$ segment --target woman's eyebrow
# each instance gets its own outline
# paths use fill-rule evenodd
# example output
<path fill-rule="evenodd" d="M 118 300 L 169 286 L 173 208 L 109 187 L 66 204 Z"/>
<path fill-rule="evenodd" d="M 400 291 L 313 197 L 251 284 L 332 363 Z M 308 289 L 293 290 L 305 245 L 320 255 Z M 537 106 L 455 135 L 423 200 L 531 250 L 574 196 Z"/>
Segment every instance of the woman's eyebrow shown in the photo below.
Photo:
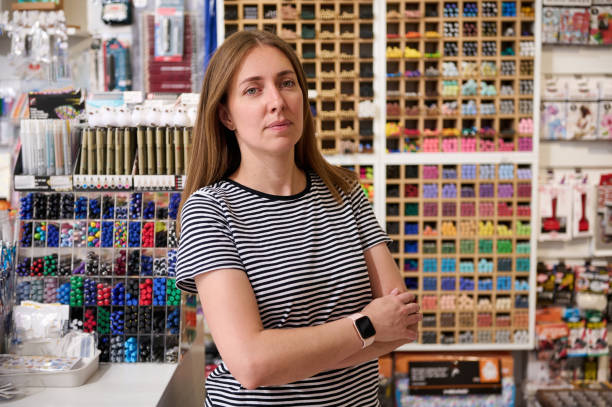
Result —
<path fill-rule="evenodd" d="M 242 81 L 241 81 L 239 85 L 241 85 L 248 82 L 261 80 L 264 78 L 261 76 L 253 76 L 247 78 Z M 281 77 L 288 74 L 294 74 L 293 70 L 287 69 L 289 70 L 284 70 L 276 74 L 277 77 Z"/>

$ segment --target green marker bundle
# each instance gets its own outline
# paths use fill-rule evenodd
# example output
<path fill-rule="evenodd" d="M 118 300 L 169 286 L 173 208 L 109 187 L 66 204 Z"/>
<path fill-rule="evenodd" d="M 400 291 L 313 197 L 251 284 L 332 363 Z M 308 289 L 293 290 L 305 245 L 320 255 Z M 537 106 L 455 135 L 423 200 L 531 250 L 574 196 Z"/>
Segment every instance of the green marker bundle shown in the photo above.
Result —
<path fill-rule="evenodd" d="M 72 276 L 70 279 L 70 306 L 76 306 L 78 307 L 83 306 L 83 278 L 80 276 Z"/>
<path fill-rule="evenodd" d="M 57 273 L 57 254 L 54 254 L 50 255 L 44 256 L 43 261 L 43 275 L 46 276 L 55 276 Z"/>
<path fill-rule="evenodd" d="M 103 307 L 98 307 L 97 312 L 97 332 L 102 335 L 110 333 L 110 311 Z"/>
<path fill-rule="evenodd" d="M 166 304 L 169 306 L 179 306 L 180 304 L 181 294 L 180 290 L 176 287 L 176 283 L 174 279 L 168 278 L 166 282 Z"/>

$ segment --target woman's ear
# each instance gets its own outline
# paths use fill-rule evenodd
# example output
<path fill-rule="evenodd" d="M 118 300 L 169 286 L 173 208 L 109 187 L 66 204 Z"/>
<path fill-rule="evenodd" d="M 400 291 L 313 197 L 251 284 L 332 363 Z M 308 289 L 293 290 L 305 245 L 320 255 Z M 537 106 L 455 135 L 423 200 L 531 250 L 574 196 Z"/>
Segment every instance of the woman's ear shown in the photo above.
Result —
<path fill-rule="evenodd" d="M 219 120 L 222 122 L 225 127 L 232 131 L 235 131 L 235 125 L 234 125 L 228 110 L 226 106 L 223 104 L 219 104 L 218 112 Z"/>

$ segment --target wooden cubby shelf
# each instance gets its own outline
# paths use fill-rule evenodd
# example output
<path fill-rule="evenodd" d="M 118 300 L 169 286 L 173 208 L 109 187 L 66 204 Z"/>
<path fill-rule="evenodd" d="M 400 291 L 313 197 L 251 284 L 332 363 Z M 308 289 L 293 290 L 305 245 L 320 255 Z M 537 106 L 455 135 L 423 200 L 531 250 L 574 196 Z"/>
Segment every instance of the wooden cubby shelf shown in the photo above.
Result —
<path fill-rule="evenodd" d="M 301 1 L 292 2 L 259 0 L 255 1 L 239 1 L 224 1 L 224 29 L 226 37 L 236 31 L 253 28 L 274 32 L 293 47 L 302 62 L 307 77 L 309 90 L 314 95 L 310 99 L 311 110 L 314 114 L 319 148 L 326 154 L 373 153 L 374 139 L 373 117 L 359 117 L 360 102 L 373 102 L 374 96 L 373 63 L 374 42 L 372 1 Z"/>

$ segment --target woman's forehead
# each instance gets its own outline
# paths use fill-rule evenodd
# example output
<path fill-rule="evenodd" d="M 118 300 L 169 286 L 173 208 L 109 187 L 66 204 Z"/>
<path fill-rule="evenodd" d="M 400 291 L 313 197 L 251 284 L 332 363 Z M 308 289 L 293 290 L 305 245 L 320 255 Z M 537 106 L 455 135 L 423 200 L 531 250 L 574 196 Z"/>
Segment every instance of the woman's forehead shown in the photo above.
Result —
<path fill-rule="evenodd" d="M 248 78 L 255 77 L 275 76 L 286 73 L 288 71 L 295 73 L 292 63 L 284 53 L 276 47 L 267 45 L 261 45 L 253 48 L 246 54 L 236 72 L 235 78 L 235 82 L 239 83 Z"/>

